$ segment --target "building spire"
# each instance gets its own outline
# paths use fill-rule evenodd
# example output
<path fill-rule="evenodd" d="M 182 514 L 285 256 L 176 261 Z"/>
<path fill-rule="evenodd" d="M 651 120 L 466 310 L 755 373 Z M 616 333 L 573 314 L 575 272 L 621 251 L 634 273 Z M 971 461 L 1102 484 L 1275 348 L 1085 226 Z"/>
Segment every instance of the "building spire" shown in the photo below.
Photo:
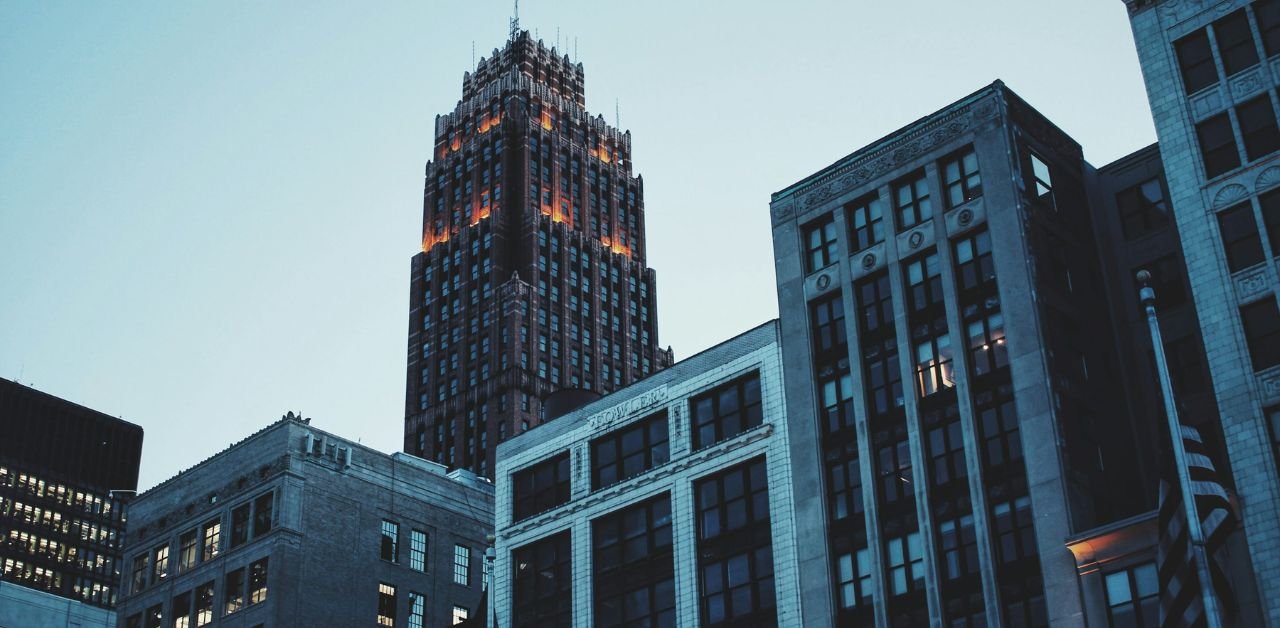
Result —
<path fill-rule="evenodd" d="M 514 4 L 513 15 L 510 21 L 510 40 L 515 41 L 519 34 L 519 0 L 514 0 Z"/>

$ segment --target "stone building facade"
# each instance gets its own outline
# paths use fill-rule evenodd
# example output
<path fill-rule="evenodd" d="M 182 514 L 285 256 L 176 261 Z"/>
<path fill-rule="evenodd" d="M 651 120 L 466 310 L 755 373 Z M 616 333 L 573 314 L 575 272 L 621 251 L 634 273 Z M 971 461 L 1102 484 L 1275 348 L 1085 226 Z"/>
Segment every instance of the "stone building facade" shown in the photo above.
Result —
<path fill-rule="evenodd" d="M 401 453 L 388 455 L 328 434 L 290 415 L 144 493 L 132 503 L 126 545 L 125 596 L 119 610 L 119 625 L 129 628 L 255 627 L 388 625 L 435 628 L 452 625 L 472 614 L 482 601 L 482 559 L 493 517 L 492 485 L 465 470 L 447 472 L 443 466 Z"/>
<path fill-rule="evenodd" d="M 808 626 L 1084 626 L 1086 609 L 1067 538 L 1146 511 L 1155 506 L 1138 470 L 1146 455 L 1133 455 L 1139 443 L 1124 398 L 1091 201 L 1095 175 L 1078 145 L 998 81 L 774 194 L 771 204 L 799 539 L 823 539 L 801 556 L 800 583 Z"/>
<path fill-rule="evenodd" d="M 799 610 L 798 554 L 811 550 L 796 533 L 792 501 L 787 419 L 776 322 L 770 322 L 680 362 L 663 371 L 498 446 L 495 605 L 501 628 L 532 626 L 804 626 L 813 625 Z"/>
<path fill-rule="evenodd" d="M 468 468 L 483 476 L 491 475 L 497 443 L 541 423 L 541 401 L 556 390 L 580 388 L 602 394 L 619 389 L 668 365 L 672 354 L 658 345 L 655 274 L 646 264 L 643 180 L 632 172 L 631 136 L 586 111 L 583 66 L 523 31 L 514 30 L 508 42 L 463 77 L 463 95 L 454 111 L 436 118 L 433 160 L 426 165 L 421 253 L 413 257 L 410 298 L 404 451 L 456 468 Z"/>
<path fill-rule="evenodd" d="M 1243 522 L 1244 543 L 1231 558 L 1257 576 L 1235 584 L 1244 613 L 1255 612 L 1266 618 L 1266 625 L 1280 625 L 1280 531 L 1280 300 L 1280 140 L 1276 111 L 1280 101 L 1280 3 L 1274 1 L 1126 0 L 1166 173 L 1173 217 L 1184 245 L 1191 300 L 1197 309 L 1221 430 Z"/>

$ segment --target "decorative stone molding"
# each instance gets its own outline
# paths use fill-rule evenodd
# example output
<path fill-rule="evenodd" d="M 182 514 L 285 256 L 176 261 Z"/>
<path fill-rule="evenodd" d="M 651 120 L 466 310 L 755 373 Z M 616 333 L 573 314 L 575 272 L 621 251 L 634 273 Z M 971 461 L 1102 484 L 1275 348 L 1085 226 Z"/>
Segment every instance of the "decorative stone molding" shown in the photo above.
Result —
<path fill-rule="evenodd" d="M 977 198 L 949 212 L 945 216 L 945 223 L 947 235 L 952 237 L 976 228 L 986 221 L 984 202 L 982 198 Z"/>
<path fill-rule="evenodd" d="M 839 267 L 836 265 L 831 265 L 806 277 L 804 284 L 806 299 L 810 299 L 828 292 L 832 287 L 838 283 L 839 273 Z"/>
<path fill-rule="evenodd" d="M 1230 0 L 1215 3 L 1211 0 L 1166 0 L 1158 5 L 1163 18 L 1174 21 L 1181 21 L 1197 15 L 1212 5 L 1212 10 L 1220 15 L 1229 12 L 1236 3 Z"/>
<path fill-rule="evenodd" d="M 1237 273 L 1233 275 L 1236 297 L 1241 304 L 1256 300 L 1264 294 L 1268 294 L 1269 280 L 1269 273 L 1266 264 Z"/>
<path fill-rule="evenodd" d="M 634 416 L 648 410 L 652 407 L 666 401 L 668 397 L 668 387 L 666 385 L 648 391 L 589 417 L 588 422 L 589 428 L 593 431 L 605 430 Z"/>
<path fill-rule="evenodd" d="M 850 262 L 850 276 L 855 280 L 872 273 L 885 266 L 887 256 L 885 243 L 881 242 L 854 255 Z"/>
<path fill-rule="evenodd" d="M 1270 166 L 1262 171 L 1255 180 L 1255 191 L 1260 192 L 1280 184 L 1280 167 Z"/>
<path fill-rule="evenodd" d="M 1262 404 L 1268 406 L 1276 402 L 1280 402 L 1280 367 L 1273 367 L 1255 375 Z"/>
<path fill-rule="evenodd" d="M 772 222 L 776 226 L 791 218 L 794 214 L 794 203 L 790 202 L 781 202 L 783 203 L 771 204 Z"/>
<path fill-rule="evenodd" d="M 1263 81 L 1261 75 L 1261 69 L 1257 67 L 1234 78 L 1231 82 L 1231 91 L 1233 99 L 1236 102 L 1243 100 L 1263 87 Z"/>
<path fill-rule="evenodd" d="M 1192 97 L 1190 101 L 1193 119 L 1200 120 L 1222 109 L 1222 100 L 1219 88 L 1215 85 L 1214 87 L 1206 90 Z"/>
<path fill-rule="evenodd" d="M 1234 204 L 1239 201 L 1248 197 L 1249 193 L 1247 189 L 1242 185 L 1237 183 L 1232 183 L 1224 186 L 1218 190 L 1214 196 L 1212 204 L 1213 210 L 1222 209 Z"/>
<path fill-rule="evenodd" d="M 928 246 L 934 242 L 934 232 L 931 221 L 906 233 L 897 235 L 897 245 L 898 253 L 900 258 L 908 256 Z"/>

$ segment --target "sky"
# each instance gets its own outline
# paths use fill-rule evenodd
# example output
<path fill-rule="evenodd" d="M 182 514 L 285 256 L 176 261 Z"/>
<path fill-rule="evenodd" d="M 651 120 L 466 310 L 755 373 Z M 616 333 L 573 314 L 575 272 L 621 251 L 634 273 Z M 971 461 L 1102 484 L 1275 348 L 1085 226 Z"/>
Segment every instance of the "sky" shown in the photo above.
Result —
<path fill-rule="evenodd" d="M 141 425 L 146 431 L 139 488 L 154 486 L 294 410 L 320 428 L 392 453 L 402 446 L 410 259 L 420 247 L 423 171 L 432 149 L 435 116 L 456 107 L 464 72 L 505 42 L 512 3 L 498 0 L 385 0 L 375 3 L 314 0 L 91 3 L 0 2 L 0 369 L 1 376 Z M 1102 165 L 1152 143 L 1155 135 L 1122 0 L 797 0 L 793 1 L 669 0 L 524 0 L 520 25 L 584 63 L 588 109 L 632 131 L 635 171 L 644 176 L 649 262 L 657 271 L 659 340 L 682 359 L 777 315 L 768 208 L 769 194 L 999 78 L 1083 145 L 1088 161 Z"/>

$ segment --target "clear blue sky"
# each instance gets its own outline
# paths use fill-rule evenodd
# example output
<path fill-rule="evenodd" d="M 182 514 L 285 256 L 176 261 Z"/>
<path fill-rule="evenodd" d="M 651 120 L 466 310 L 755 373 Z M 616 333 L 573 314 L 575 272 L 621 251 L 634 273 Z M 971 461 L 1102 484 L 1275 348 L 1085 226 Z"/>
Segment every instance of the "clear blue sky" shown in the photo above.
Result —
<path fill-rule="evenodd" d="M 404 398 L 409 263 L 419 243 L 423 167 L 431 152 L 434 116 L 454 108 L 473 50 L 483 57 L 506 39 L 509 1 L 446 0 L 367 2 L 2 2 L 0 11 L 0 375 L 139 424 L 146 429 L 141 485 L 148 487 L 200 461 L 292 409 L 313 417 L 320 427 L 391 452 L 400 447 Z M 1090 162 L 1101 165 L 1155 141 L 1123 2 L 1117 0 L 677 1 L 524 0 L 520 23 L 552 44 L 557 32 L 585 65 L 588 108 L 611 119 L 620 100 L 622 126 L 633 131 L 636 170 L 645 176 L 650 262 L 658 271 L 660 337 L 681 359 L 776 315 L 767 203 L 770 193 L 999 77 L 1081 143 Z"/>

